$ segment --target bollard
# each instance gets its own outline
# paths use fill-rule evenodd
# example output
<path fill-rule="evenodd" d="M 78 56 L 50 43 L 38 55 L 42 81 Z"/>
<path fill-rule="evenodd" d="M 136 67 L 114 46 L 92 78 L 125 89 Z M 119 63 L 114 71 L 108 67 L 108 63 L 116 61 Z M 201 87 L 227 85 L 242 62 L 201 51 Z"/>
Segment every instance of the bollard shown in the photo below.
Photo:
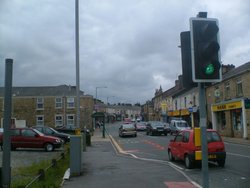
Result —
<path fill-rule="evenodd" d="M 38 173 L 39 177 L 39 180 L 45 180 L 45 171 L 43 169 L 39 169 Z"/>
<path fill-rule="evenodd" d="M 83 150 L 81 151 L 86 151 L 86 134 L 85 131 L 82 135 L 82 142 L 83 144 L 82 143 Z"/>
<path fill-rule="evenodd" d="M 89 131 L 90 130 L 86 130 L 86 144 L 87 146 L 91 146 L 91 135 Z"/>
<path fill-rule="evenodd" d="M 52 159 L 52 167 L 56 167 L 57 163 L 56 159 Z"/>

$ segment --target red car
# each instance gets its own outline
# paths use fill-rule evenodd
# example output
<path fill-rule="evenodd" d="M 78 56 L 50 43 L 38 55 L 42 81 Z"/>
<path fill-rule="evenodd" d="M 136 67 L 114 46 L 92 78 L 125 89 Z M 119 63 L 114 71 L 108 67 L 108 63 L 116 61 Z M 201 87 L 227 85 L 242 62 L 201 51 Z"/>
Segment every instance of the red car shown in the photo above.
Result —
<path fill-rule="evenodd" d="M 195 160 L 195 151 L 201 151 L 201 147 L 196 147 L 194 143 L 194 131 L 195 130 L 192 129 L 188 130 L 184 130 L 180 132 L 175 136 L 174 140 L 171 140 L 168 146 L 168 153 L 169 159 L 170 161 L 174 161 L 175 159 L 184 160 L 186 168 L 193 168 L 196 162 L 201 161 L 199 160 Z M 225 147 L 223 142 L 218 132 L 214 130 L 211 129 L 207 129 L 208 154 L 208 160 L 211 161 L 217 162 L 219 166 L 224 167 L 225 163 L 226 156 Z"/>
<path fill-rule="evenodd" d="M 138 122 L 134 125 L 136 126 L 136 130 L 139 131 L 146 131 L 147 126 L 146 128 L 146 122 Z"/>
<path fill-rule="evenodd" d="M 32 128 L 12 128 L 14 129 L 10 129 L 11 139 L 11 149 L 14 150 L 17 148 L 43 148 L 47 151 L 52 151 L 56 148 L 60 148 L 62 145 L 62 140 L 59 138 L 51 136 L 46 136 L 42 133 Z M 0 146 L 2 147 L 3 145 L 3 134 L 0 134 Z"/>

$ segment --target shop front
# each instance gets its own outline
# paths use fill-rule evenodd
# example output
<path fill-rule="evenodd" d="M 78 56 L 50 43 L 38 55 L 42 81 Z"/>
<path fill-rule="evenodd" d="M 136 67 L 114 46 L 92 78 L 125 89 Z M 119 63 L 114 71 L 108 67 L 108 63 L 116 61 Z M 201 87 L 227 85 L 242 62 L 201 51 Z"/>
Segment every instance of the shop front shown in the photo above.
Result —
<path fill-rule="evenodd" d="M 214 104 L 211 106 L 212 118 L 212 123 L 213 129 L 217 130 L 219 131 L 221 135 L 230 137 L 243 138 L 247 138 L 247 127 L 246 114 L 245 103 L 243 99 L 242 100 L 238 100 L 230 101 L 218 104 Z"/>
<path fill-rule="evenodd" d="M 190 109 L 180 109 L 182 110 L 169 111 L 168 113 L 169 119 L 179 118 L 180 119 L 187 121 L 187 122 L 191 127 L 192 125 L 191 114 L 189 110 Z"/>

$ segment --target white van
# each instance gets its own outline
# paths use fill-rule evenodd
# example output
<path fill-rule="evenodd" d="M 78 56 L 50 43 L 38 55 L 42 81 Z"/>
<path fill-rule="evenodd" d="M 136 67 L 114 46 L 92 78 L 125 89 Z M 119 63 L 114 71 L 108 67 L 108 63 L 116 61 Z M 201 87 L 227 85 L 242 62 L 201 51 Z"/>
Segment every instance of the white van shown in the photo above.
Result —
<path fill-rule="evenodd" d="M 172 135 L 174 132 L 175 134 L 182 130 L 189 129 L 190 129 L 189 125 L 188 124 L 185 120 L 171 120 L 170 125 L 170 134 Z"/>

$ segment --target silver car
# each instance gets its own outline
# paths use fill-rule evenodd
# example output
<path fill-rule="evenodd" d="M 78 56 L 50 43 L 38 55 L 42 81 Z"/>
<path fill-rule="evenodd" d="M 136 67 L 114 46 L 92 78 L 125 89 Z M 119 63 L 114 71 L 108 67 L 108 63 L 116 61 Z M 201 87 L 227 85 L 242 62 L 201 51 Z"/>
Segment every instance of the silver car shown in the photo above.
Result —
<path fill-rule="evenodd" d="M 132 136 L 136 137 L 137 135 L 137 133 L 135 125 L 131 123 L 127 124 L 122 124 L 119 129 L 119 136 L 121 137 L 128 136 Z"/>

